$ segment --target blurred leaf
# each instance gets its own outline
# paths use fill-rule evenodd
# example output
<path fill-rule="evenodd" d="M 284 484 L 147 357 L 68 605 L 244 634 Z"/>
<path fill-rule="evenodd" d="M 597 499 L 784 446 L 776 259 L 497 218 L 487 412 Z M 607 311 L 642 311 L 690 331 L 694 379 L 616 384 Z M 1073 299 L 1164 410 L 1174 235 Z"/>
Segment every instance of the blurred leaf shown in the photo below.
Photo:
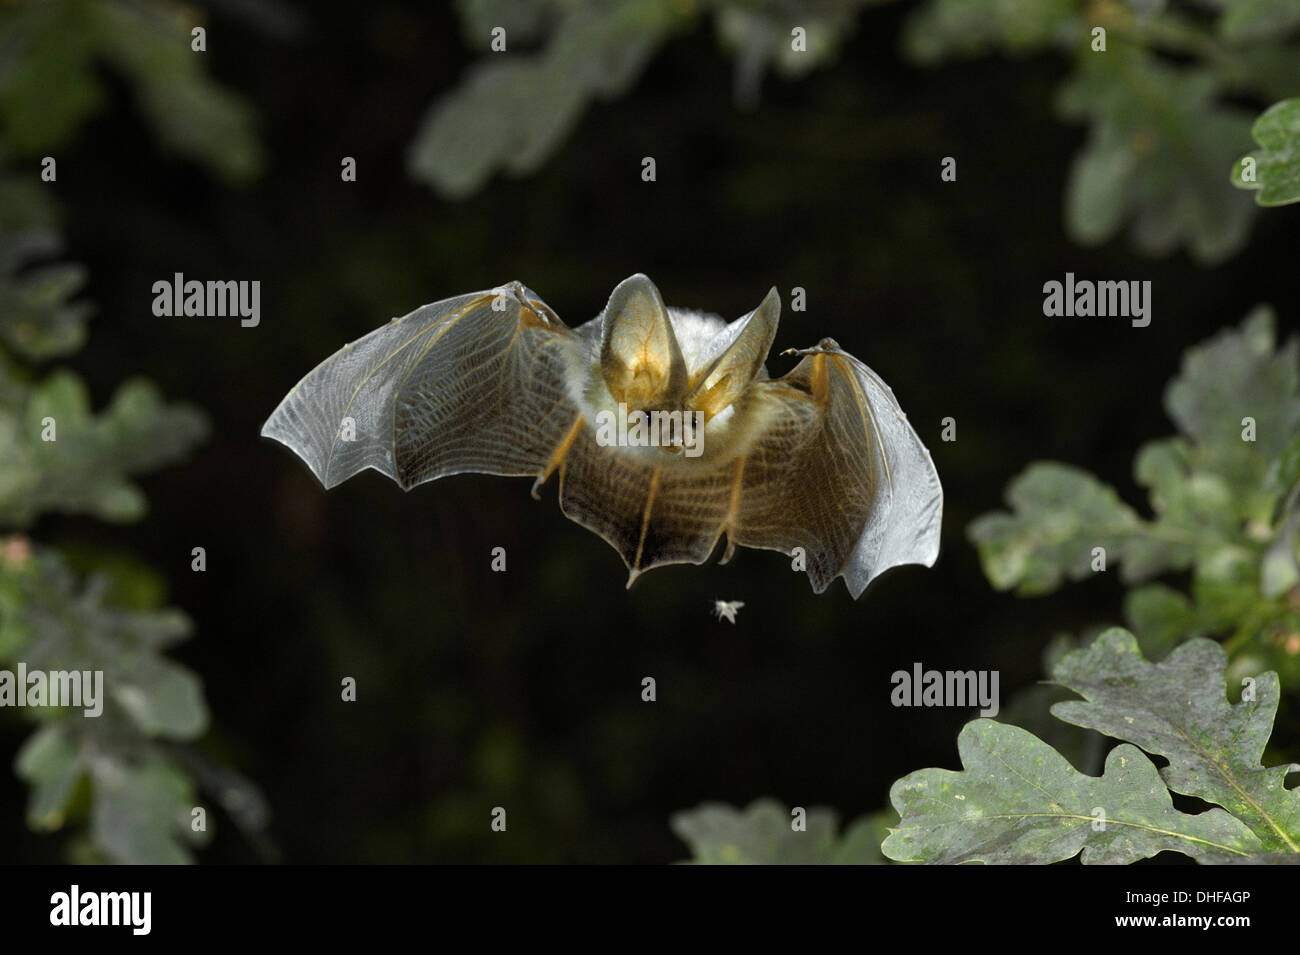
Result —
<path fill-rule="evenodd" d="M 842 839 L 836 837 L 837 814 L 831 809 L 813 808 L 806 811 L 806 831 L 793 831 L 791 811 L 773 799 L 758 799 L 743 811 L 722 803 L 705 803 L 695 809 L 674 814 L 670 821 L 673 832 L 690 847 L 694 864 L 878 864 L 883 861 L 878 848 L 890 815 L 886 814 L 861 818 L 846 831 Z"/>
<path fill-rule="evenodd" d="M 172 765 L 154 758 L 137 765 L 124 765 L 108 756 L 92 761 L 95 796 L 92 824 L 92 837 L 96 846 L 115 862 L 122 864 L 185 864 L 194 860 L 186 844 L 204 844 L 211 832 L 194 832 L 191 828 L 191 810 L 198 805 L 197 795 L 189 778 Z"/>
<path fill-rule="evenodd" d="M 205 68 L 210 53 L 192 52 L 190 29 L 200 24 L 193 9 L 161 2 L 105 3 L 94 0 L 47 0 L 41 3 L 23 3 L 0 6 L 0 32 L 7 40 L 0 48 L 0 118 L 6 140 L 19 156 L 38 156 L 64 146 L 105 100 L 97 69 L 100 63 L 109 63 L 130 80 L 142 107 L 162 142 L 231 182 L 249 179 L 261 169 L 262 157 L 249 108 L 208 77 Z"/>
<path fill-rule="evenodd" d="M 120 674 L 112 689 L 114 699 L 121 705 L 141 731 L 149 735 L 163 735 L 184 739 L 200 735 L 207 726 L 207 714 L 199 679 L 190 671 L 165 659 L 145 657 L 133 666 L 120 668 Z"/>
<path fill-rule="evenodd" d="M 1231 182 L 1239 188 L 1259 190 L 1256 201 L 1260 206 L 1276 206 L 1300 201 L 1300 98 L 1278 102 L 1262 114 L 1255 123 L 1251 132 L 1256 142 L 1264 148 L 1236 162 L 1232 168 Z M 1255 165 L 1253 181 L 1243 181 L 1245 159 L 1252 159 Z"/>
<path fill-rule="evenodd" d="M 1237 251 L 1246 241 L 1252 210 L 1236 201 L 1220 173 L 1231 162 L 1250 122 L 1242 111 L 1217 104 L 1218 83 L 1212 73 L 1204 69 L 1168 66 L 1143 51 L 1117 46 L 1112 50 L 1081 61 L 1080 69 L 1061 91 L 1058 105 L 1065 116 L 1091 122 L 1087 145 L 1076 158 L 1067 187 L 1067 222 L 1074 237 L 1083 244 L 1098 244 L 1111 238 L 1130 220 L 1134 241 L 1142 251 L 1164 256 L 1185 244 L 1202 263 L 1217 263 Z"/>
<path fill-rule="evenodd" d="M 42 3 L 5 4 L 0 10 L 0 35 L 5 38 L 0 50 L 0 122 L 6 142 L 21 156 L 38 156 L 68 142 L 83 122 L 101 106 L 105 95 L 94 70 L 94 53 L 100 38 L 96 26 L 97 16 L 90 3 L 55 0 Z"/>
<path fill-rule="evenodd" d="M 210 53 L 192 52 L 190 30 L 200 23 L 190 17 L 178 16 L 161 6 L 149 12 L 138 7 L 104 4 L 98 6 L 102 13 L 102 54 L 133 82 L 135 91 L 160 140 L 178 152 L 208 167 L 210 171 L 230 182 L 248 181 L 260 172 L 263 162 L 262 150 L 255 133 L 253 112 L 241 99 L 223 88 L 208 76 L 204 66 Z M 216 41 L 209 35 L 209 51 Z"/>
<path fill-rule="evenodd" d="M 139 734 L 188 740 L 202 733 L 208 722 L 197 676 L 159 654 L 188 635 L 190 626 L 184 615 L 172 610 L 124 611 L 103 603 L 104 584 L 93 581 L 83 589 L 55 552 L 42 549 L 18 563 L 0 564 L 0 648 L 8 648 L 7 655 L 20 656 L 30 669 L 103 670 L 107 702 L 115 702 Z"/>
<path fill-rule="evenodd" d="M 1261 594 L 1266 597 L 1277 597 L 1300 585 L 1300 509 L 1292 509 L 1277 536 L 1266 552 L 1261 565 Z"/>
<path fill-rule="evenodd" d="M 39 381 L 15 359 L 36 362 L 73 352 L 84 343 L 89 305 L 74 300 L 86 279 L 81 266 L 50 261 L 60 250 L 51 185 L 40 182 L 36 158 L 65 146 L 106 99 L 101 73 L 106 65 L 127 79 L 161 142 L 233 182 L 257 172 L 262 158 L 248 108 L 206 76 L 209 54 L 190 50 L 190 33 L 202 11 L 162 0 L 105 3 L 92 0 L 52 0 L 0 5 L 0 157 L 8 166 L 0 172 L 0 416 L 0 525 L 26 526 L 48 511 L 87 512 L 116 522 L 140 517 L 145 498 L 129 478 L 181 458 L 207 431 L 198 409 L 164 403 L 153 385 L 138 379 L 122 384 L 101 414 L 93 415 L 87 389 L 73 373 L 62 369 Z M 70 839 L 73 858 L 84 862 L 171 863 L 192 861 L 189 847 L 208 840 L 189 825 L 197 794 L 188 771 L 213 781 L 221 804 L 250 832 L 265 823 L 265 805 L 250 784 L 205 766 L 175 741 L 192 740 L 207 728 L 208 712 L 198 676 L 162 654 L 191 630 L 183 613 L 155 608 L 163 590 L 160 580 L 129 558 L 114 554 L 89 560 L 85 582 L 58 553 L 14 534 L 0 538 L 0 665 L 23 663 L 32 671 L 77 671 L 102 676 L 102 695 L 82 707 L 26 707 L 19 714 L 41 724 L 16 757 L 16 772 L 31 785 L 27 823 L 38 832 L 89 822 L 89 834 Z M 284 7 L 268 3 L 246 11 L 263 24 L 292 25 Z"/>
<path fill-rule="evenodd" d="M 1051 462 L 1041 462 L 1032 465 L 1010 483 L 1006 499 L 1013 512 L 986 514 L 971 522 L 967 533 L 979 549 L 985 572 L 998 590 L 1018 587 L 1020 594 L 1040 594 L 1056 588 L 1064 578 L 1079 579 L 1092 574 L 1093 547 L 1105 547 L 1108 562 L 1134 560 L 1143 574 L 1167 567 L 1185 565 L 1191 556 L 1175 542 L 1157 542 L 1143 536 L 1148 527 L 1118 496 L 1114 490 L 1083 470 Z"/>
<path fill-rule="evenodd" d="M 734 92 L 736 103 L 743 108 L 752 108 L 758 104 L 763 74 L 770 65 L 783 77 L 796 78 L 833 61 L 842 41 L 851 34 L 859 8 L 882 0 L 804 0 L 796 7 L 774 2 L 745 5 L 725 2 L 715 3 L 715 25 L 720 42 L 735 57 Z M 794 49 L 794 28 L 803 30 L 801 49 Z"/>
<path fill-rule="evenodd" d="M 1146 588 L 1129 596 L 1127 616 L 1151 653 L 1165 653 L 1177 638 L 1239 628 L 1261 637 L 1289 618 L 1284 601 L 1261 602 L 1260 597 L 1279 598 L 1290 585 L 1286 521 L 1276 515 L 1282 498 L 1300 478 L 1300 342 L 1277 347 L 1272 311 L 1258 308 L 1241 324 L 1186 352 L 1181 371 L 1165 390 L 1165 408 L 1182 433 L 1143 445 L 1135 463 L 1136 481 L 1148 490 L 1154 519 L 1147 522 L 1120 500 L 1115 491 L 1086 472 L 1062 464 L 1034 463 L 1010 483 L 1006 499 L 1012 511 L 986 514 L 972 522 L 967 533 L 978 548 L 986 574 L 995 587 L 1036 595 L 1055 589 L 1065 579 L 1082 579 L 1092 572 L 1092 547 L 1105 547 L 1108 565 L 1119 560 L 1125 582 L 1139 582 L 1162 572 L 1193 567 L 1193 603 L 1165 588 Z"/>
<path fill-rule="evenodd" d="M 79 265 L 64 263 L 27 268 L 28 263 L 59 251 L 60 241 L 52 230 L 30 229 L 23 232 L 0 231 L 0 342 L 28 360 L 41 360 L 75 351 L 83 345 L 86 337 L 85 323 L 91 311 L 89 303 L 68 301 L 79 292 L 85 281 L 85 270 Z"/>
<path fill-rule="evenodd" d="M 462 34 L 467 45 L 475 49 L 490 50 L 492 31 L 498 27 L 505 30 L 508 47 L 513 44 L 532 42 L 539 38 L 548 13 L 561 5 L 554 0 L 457 0 L 456 4 L 462 27 Z"/>
<path fill-rule="evenodd" d="M 28 824 L 34 831 L 52 831 L 61 828 L 65 821 L 68 806 L 78 782 L 85 773 L 75 744 L 67 738 L 59 724 L 50 724 L 42 727 L 24 743 L 15 760 L 15 770 L 18 776 L 32 787 L 29 797 L 27 814 Z"/>
<path fill-rule="evenodd" d="M 1051 709 L 1057 718 L 1131 742 L 1170 761 L 1160 774 L 1171 790 L 1222 806 L 1250 827 L 1267 851 L 1300 852 L 1300 792 L 1285 789 L 1284 778 L 1299 765 L 1261 767 L 1264 750 L 1272 731 L 1280 693 L 1277 673 L 1264 673 L 1255 680 L 1255 698 L 1232 705 L 1226 700 L 1224 675 L 1228 657 L 1217 643 L 1199 638 L 1179 646 L 1163 663 L 1147 663 L 1131 633 L 1115 628 L 1101 635 L 1091 646 L 1067 655 L 1053 672 L 1055 681 L 1085 697 L 1086 701 L 1061 702 Z"/>
<path fill-rule="evenodd" d="M 851 31 L 858 9 L 883 0 L 804 0 L 795 6 L 774 0 L 701 0 L 697 3 L 678 0 L 537 0 L 459 0 L 464 39 L 474 48 L 489 49 L 494 27 L 506 30 L 507 50 L 485 54 L 455 89 L 431 105 L 406 156 L 409 174 L 449 198 L 463 198 L 479 190 L 497 170 L 519 177 L 537 170 L 567 139 L 590 102 L 624 95 L 672 31 L 693 23 L 700 12 L 713 12 L 720 42 L 736 54 L 735 91 L 741 106 L 756 102 L 763 72 L 770 64 L 785 76 L 797 76 L 832 59 L 841 39 Z M 792 29 L 804 29 L 806 49 L 796 51 L 792 44 Z M 519 52 L 519 47 L 544 40 L 539 52 Z"/>
<path fill-rule="evenodd" d="M 1218 32 L 1228 42 L 1239 43 L 1271 39 L 1300 27 L 1300 4 L 1293 0 L 1219 0 L 1224 12 L 1218 23 Z"/>
<path fill-rule="evenodd" d="M 891 808 L 859 818 L 848 827 L 841 838 L 839 847 L 834 851 L 830 863 L 838 865 L 884 865 L 890 862 L 881 852 L 881 847 L 892 825 L 897 822 L 897 817 Z"/>
<path fill-rule="evenodd" d="M 902 819 L 882 846 L 885 856 L 898 861 L 943 864 L 982 862 L 992 864 L 1044 864 L 1072 858 L 1081 851 L 1083 864 L 1126 864 L 1170 850 L 1208 861 L 1260 852 L 1260 844 L 1248 827 L 1219 808 L 1193 816 L 1177 811 L 1152 762 L 1138 748 L 1124 743 L 1108 753 L 1102 777 L 1080 775 L 1060 754 L 1025 730 L 981 718 L 965 725 L 957 740 L 964 770 L 923 769 L 898 780 L 891 789 L 891 801 Z"/>
<path fill-rule="evenodd" d="M 1000 50 L 1012 56 L 1054 47 L 1072 61 L 1073 73 L 1058 93 L 1063 116 L 1089 122 L 1088 143 L 1075 158 L 1066 189 L 1066 222 L 1074 238 L 1085 245 L 1106 242 L 1128 225 L 1133 243 L 1144 253 L 1163 256 L 1185 246 L 1203 264 L 1217 264 L 1239 250 L 1245 243 L 1254 210 L 1234 201 L 1220 174 L 1238 153 L 1250 117 L 1236 106 L 1244 94 L 1276 98 L 1300 87 L 1300 47 L 1294 36 L 1300 17 L 1297 0 L 1201 0 L 1222 13 L 1217 18 L 1194 14 L 1163 0 L 1139 0 L 1078 3 L 1071 0 L 931 0 L 909 19 L 903 38 L 904 51 L 916 62 L 933 64 L 947 57 L 968 57 Z M 1095 49 L 1097 28 L 1105 30 L 1105 49 Z"/>
<path fill-rule="evenodd" d="M 1076 21 L 1079 6 L 1071 0 L 935 0 L 912 14 L 907 22 L 903 36 L 904 51 L 914 62 L 933 64 L 948 56 L 972 57 L 999 50 L 1015 55 L 1026 54 L 1050 45 L 1064 42 L 1081 34 Z"/>
<path fill-rule="evenodd" d="M 41 182 L 38 177 L 36 168 L 31 168 L 24 174 L 0 171 L 0 231 L 18 233 L 18 250 L 24 249 L 23 235 L 37 232 L 38 254 L 45 254 L 45 250 L 57 251 L 61 242 L 51 227 L 56 220 L 55 203 L 51 196 L 50 184 Z M 20 257 L 11 252 L 8 267 L 14 267 L 19 264 Z"/>
<path fill-rule="evenodd" d="M 1196 443 L 1197 469 L 1222 476 L 1237 502 L 1237 514 L 1247 519 L 1268 521 L 1277 496 L 1266 480 L 1270 468 L 1285 452 L 1300 430 L 1300 343 L 1293 339 L 1278 349 L 1272 310 L 1262 307 L 1251 312 L 1238 329 L 1226 329 L 1208 341 L 1186 351 L 1180 373 L 1169 385 L 1165 394 L 1165 408 L 1181 432 Z M 1255 419 L 1255 440 L 1243 440 L 1244 417 Z"/>
<path fill-rule="evenodd" d="M 8 539 L 0 549 L 0 662 L 13 667 L 20 658 L 31 672 L 65 670 L 103 672 L 100 715 L 87 716 L 84 709 L 36 708 L 22 713 L 45 724 L 26 742 L 16 761 L 17 774 L 32 786 L 28 809 L 29 825 L 43 831 L 63 828 L 73 810 L 72 798 L 83 778 L 90 780 L 91 846 L 109 862 L 169 864 L 191 860 L 182 838 L 197 844 L 208 834 L 189 832 L 190 810 L 197 805 L 194 787 L 177 755 L 157 741 L 194 739 L 205 730 L 209 718 L 197 676 L 160 653 L 189 634 L 189 620 L 174 610 L 124 611 L 103 602 L 109 588 L 97 579 L 82 587 L 54 551 L 42 548 L 29 551 Z M 227 793 L 221 797 L 239 811 L 238 799 Z"/>
<path fill-rule="evenodd" d="M 1144 653 L 1151 658 L 1164 657 L 1181 639 L 1202 635 L 1202 625 L 1191 602 L 1183 593 L 1161 584 L 1149 584 L 1130 591 L 1126 594 L 1124 617 L 1137 637 Z"/>
<path fill-rule="evenodd" d="M 0 407 L 0 459 L 6 463 L 0 471 L 0 522 L 23 527 L 44 511 L 89 512 L 109 521 L 137 520 L 145 510 L 144 498 L 127 477 L 179 460 L 206 435 L 206 421 L 198 410 L 184 405 L 165 405 L 154 386 L 140 378 L 122 384 L 107 408 L 97 417 L 91 415 L 86 387 L 70 372 L 59 370 L 31 391 L 24 409 Z M 55 441 L 41 439 L 53 418 Z"/>
<path fill-rule="evenodd" d="M 477 191 L 498 167 L 518 177 L 536 170 L 570 133 L 590 99 L 618 96 L 631 85 L 679 17 L 672 4 L 659 0 L 630 0 L 624 3 L 590 0 L 574 4 L 553 30 L 545 50 L 539 54 L 491 53 L 470 71 L 460 87 L 437 102 L 427 114 L 407 156 L 410 175 L 457 199 Z"/>

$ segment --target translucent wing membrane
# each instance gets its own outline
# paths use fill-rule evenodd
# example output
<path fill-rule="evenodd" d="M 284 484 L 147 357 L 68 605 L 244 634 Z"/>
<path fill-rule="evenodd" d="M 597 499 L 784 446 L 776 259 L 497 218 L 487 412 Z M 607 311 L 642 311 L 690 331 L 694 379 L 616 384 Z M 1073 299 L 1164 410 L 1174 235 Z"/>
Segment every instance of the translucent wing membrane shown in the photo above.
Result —
<path fill-rule="evenodd" d="M 572 333 L 532 292 L 516 283 L 504 288 L 471 294 L 428 305 L 373 332 L 332 355 L 297 384 L 262 428 L 262 434 L 280 441 L 300 456 L 328 489 L 366 468 L 378 470 L 407 488 L 441 476 L 468 471 L 504 475 L 531 475 L 541 473 L 575 421 L 564 390 L 566 351 L 571 362 L 581 347 Z"/>
<path fill-rule="evenodd" d="M 872 579 L 891 567 L 911 563 L 932 566 L 938 555 L 943 496 L 940 482 L 929 453 L 907 421 L 890 388 L 864 364 L 840 349 L 832 339 L 824 339 L 784 378 L 763 386 L 787 407 L 786 420 L 803 426 L 774 429 L 756 450 L 773 474 L 759 482 L 767 492 L 742 510 L 745 520 L 735 538 L 741 546 L 774 547 L 789 553 L 792 546 L 804 546 L 814 590 L 821 592 L 837 576 L 843 576 L 852 595 L 859 596 Z M 771 465 L 782 453 L 790 456 L 787 468 Z M 791 515 L 805 539 L 790 533 Z M 809 417 L 806 394 L 817 411 Z"/>
<path fill-rule="evenodd" d="M 792 555 L 800 547 L 814 591 L 821 593 L 840 575 L 856 598 L 877 575 L 894 566 L 911 563 L 932 565 L 937 557 L 943 493 L 930 456 L 900 410 L 890 390 L 867 367 L 826 339 L 782 379 L 757 381 L 756 413 L 769 422 L 746 454 L 689 468 L 675 461 L 658 465 L 611 447 L 601 447 L 584 434 L 571 448 L 564 464 L 560 500 L 565 514 L 604 537 L 620 552 L 634 579 L 642 572 L 667 563 L 704 563 L 725 533 L 729 546 L 771 549 Z"/>
<path fill-rule="evenodd" d="M 632 579 L 654 567 L 671 563 L 704 563 L 725 534 L 728 558 L 735 546 L 803 553 L 809 578 L 819 594 L 839 575 L 856 598 L 879 573 L 902 563 L 934 564 L 938 551 L 943 495 L 931 458 L 888 388 L 871 370 L 826 338 L 780 380 L 760 374 L 777 327 L 780 304 L 774 289 L 754 312 L 714 333 L 701 316 L 710 339 L 687 369 L 667 310 L 651 281 L 639 274 L 619 285 L 603 315 L 577 330 L 569 330 L 536 295 L 518 283 L 425 306 L 346 347 L 309 373 L 282 402 L 261 432 L 293 449 L 328 488 L 367 467 L 382 471 L 406 489 L 444 475 L 468 471 L 545 479 L 558 473 L 560 505 L 565 515 L 607 540 L 623 557 Z M 702 409 L 709 419 L 731 410 L 706 437 L 702 455 L 696 458 L 598 442 L 590 396 L 602 387 L 618 401 Z"/>

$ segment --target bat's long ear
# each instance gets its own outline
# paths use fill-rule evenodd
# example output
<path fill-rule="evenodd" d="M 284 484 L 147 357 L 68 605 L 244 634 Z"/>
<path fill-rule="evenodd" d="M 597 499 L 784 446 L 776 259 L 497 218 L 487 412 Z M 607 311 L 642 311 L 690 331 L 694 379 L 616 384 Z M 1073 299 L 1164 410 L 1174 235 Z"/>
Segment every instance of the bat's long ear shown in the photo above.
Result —
<path fill-rule="evenodd" d="M 635 408 L 679 402 L 687 390 L 688 378 L 685 362 L 659 291 L 646 275 L 638 273 L 620 283 L 614 290 L 604 311 L 600 355 L 601 370 L 605 381 L 615 399 Z"/>
<path fill-rule="evenodd" d="M 773 286 L 755 311 L 730 324 L 709 343 L 703 368 L 693 386 L 689 398 L 692 407 L 704 411 L 707 417 L 712 417 L 736 401 L 758 374 L 772 345 L 777 329 L 781 305 L 777 289 Z"/>

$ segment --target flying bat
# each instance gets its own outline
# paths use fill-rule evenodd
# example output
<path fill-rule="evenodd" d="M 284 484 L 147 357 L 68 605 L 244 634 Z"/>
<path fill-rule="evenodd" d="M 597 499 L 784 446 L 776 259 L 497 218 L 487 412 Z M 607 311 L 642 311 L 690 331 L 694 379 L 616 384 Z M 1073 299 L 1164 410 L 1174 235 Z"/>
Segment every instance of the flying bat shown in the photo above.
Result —
<path fill-rule="evenodd" d="M 666 307 L 655 284 L 639 273 L 618 284 L 600 316 L 571 329 L 535 293 L 518 282 L 428 304 L 345 346 L 306 375 L 286 396 L 261 430 L 299 455 L 327 489 L 370 467 L 407 489 L 441 477 L 465 472 L 534 477 L 533 496 L 556 474 L 561 512 L 614 546 L 630 571 L 628 585 L 648 569 L 671 563 L 704 564 L 725 534 L 724 564 L 737 546 L 781 551 L 806 572 L 817 594 L 841 575 L 855 599 L 880 572 L 904 563 L 933 564 L 938 555 L 943 496 L 932 458 L 881 378 L 827 337 L 811 348 L 784 352 L 801 358 L 785 376 L 771 379 L 763 366 L 776 334 L 781 302 L 774 287 L 754 311 L 730 323 L 713 314 Z"/>

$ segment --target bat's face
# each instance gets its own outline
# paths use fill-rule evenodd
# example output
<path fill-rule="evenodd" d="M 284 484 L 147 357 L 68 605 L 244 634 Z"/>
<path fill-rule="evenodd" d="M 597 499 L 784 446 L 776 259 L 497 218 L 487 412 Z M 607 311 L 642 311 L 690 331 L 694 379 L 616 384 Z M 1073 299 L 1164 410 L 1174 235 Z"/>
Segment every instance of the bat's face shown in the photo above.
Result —
<path fill-rule="evenodd" d="M 780 301 L 774 288 L 754 311 L 730 324 L 715 316 L 667 308 L 650 279 L 638 274 L 617 285 L 600 317 L 571 329 L 534 293 L 518 283 L 435 302 L 389 323 L 336 353 L 298 382 L 262 430 L 296 451 L 328 488 L 366 468 L 379 469 L 407 489 L 449 474 L 469 472 L 535 477 L 534 492 L 558 474 L 560 506 L 566 515 L 616 547 L 634 578 L 648 569 L 668 563 L 703 563 L 725 536 L 728 556 L 736 545 L 790 553 L 818 592 L 842 575 L 855 597 L 883 570 L 904 563 L 933 563 L 938 550 L 943 495 L 931 458 L 885 383 L 830 338 L 797 353 L 803 358 L 782 378 L 770 379 L 763 366 L 777 330 Z"/>
<path fill-rule="evenodd" d="M 777 329 L 781 302 L 774 287 L 755 311 L 729 324 L 711 315 L 665 307 L 654 284 L 638 274 L 617 286 L 599 320 L 599 340 L 594 337 L 581 400 L 588 421 L 640 422 L 649 433 L 651 444 L 631 440 L 623 445 L 628 454 L 678 461 L 685 468 L 709 468 L 746 453 L 778 410 L 764 403 L 754 383 L 767 378 L 764 363 Z"/>

